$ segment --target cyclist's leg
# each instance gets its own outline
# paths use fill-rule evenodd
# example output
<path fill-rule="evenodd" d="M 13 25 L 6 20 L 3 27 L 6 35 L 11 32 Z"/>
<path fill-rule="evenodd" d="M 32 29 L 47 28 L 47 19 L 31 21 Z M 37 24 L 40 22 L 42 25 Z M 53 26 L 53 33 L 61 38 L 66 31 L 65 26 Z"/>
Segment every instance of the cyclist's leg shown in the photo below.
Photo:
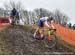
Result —
<path fill-rule="evenodd" d="M 43 28 L 38 27 L 35 31 L 33 37 L 40 40 L 44 39 L 44 37 Z M 38 36 L 35 35 L 39 34 L 38 35 Z"/>
<path fill-rule="evenodd" d="M 39 27 L 37 27 L 34 33 L 33 37 L 36 38 L 36 34 L 39 30 Z"/>
<path fill-rule="evenodd" d="M 39 31 L 40 33 L 40 38 L 44 38 L 44 28 L 42 26 Z"/>
<path fill-rule="evenodd" d="M 51 23 L 51 25 L 49 25 L 53 28 L 51 29 L 54 29 L 54 25 L 53 24 L 54 20 L 52 20 Z"/>

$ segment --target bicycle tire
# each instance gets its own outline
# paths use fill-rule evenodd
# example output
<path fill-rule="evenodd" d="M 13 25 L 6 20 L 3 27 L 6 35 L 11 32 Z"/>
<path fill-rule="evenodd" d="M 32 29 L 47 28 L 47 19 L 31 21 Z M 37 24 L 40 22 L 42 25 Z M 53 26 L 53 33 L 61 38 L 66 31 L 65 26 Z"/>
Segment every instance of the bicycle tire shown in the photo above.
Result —
<path fill-rule="evenodd" d="M 47 36 L 42 37 L 44 38 L 40 38 L 41 35 L 40 35 L 39 31 L 38 31 L 35 36 L 35 39 L 40 40 L 44 40 L 44 43 L 45 47 L 50 48 L 52 48 L 56 46 L 57 42 L 57 38 L 55 34 L 52 34 L 52 38 L 50 39 L 53 39 L 49 41 L 47 37 Z"/>
<path fill-rule="evenodd" d="M 51 39 L 53 40 L 49 40 L 46 38 L 44 43 L 47 48 L 52 48 L 56 46 L 57 42 L 56 35 L 52 35 Z"/>
<path fill-rule="evenodd" d="M 36 32 L 36 34 L 34 38 L 38 40 L 43 40 L 44 39 L 44 35 L 41 39 L 41 34 L 38 32 L 40 31 Z"/>

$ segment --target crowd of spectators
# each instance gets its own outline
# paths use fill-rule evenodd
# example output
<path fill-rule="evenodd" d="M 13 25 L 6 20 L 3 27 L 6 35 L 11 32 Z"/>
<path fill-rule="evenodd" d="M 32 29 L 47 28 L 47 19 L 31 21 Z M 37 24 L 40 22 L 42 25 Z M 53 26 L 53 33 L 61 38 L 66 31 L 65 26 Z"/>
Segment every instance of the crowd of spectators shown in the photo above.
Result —
<path fill-rule="evenodd" d="M 67 28 L 75 30 L 75 24 L 72 25 L 72 23 L 63 23 L 62 26 L 67 27 Z"/>

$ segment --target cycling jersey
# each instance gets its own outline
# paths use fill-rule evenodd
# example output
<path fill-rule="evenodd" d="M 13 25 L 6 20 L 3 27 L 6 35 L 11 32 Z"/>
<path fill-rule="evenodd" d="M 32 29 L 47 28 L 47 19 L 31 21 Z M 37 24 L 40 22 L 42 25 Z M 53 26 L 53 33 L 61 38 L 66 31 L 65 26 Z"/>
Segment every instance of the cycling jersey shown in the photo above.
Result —
<path fill-rule="evenodd" d="M 48 17 L 44 17 L 40 18 L 41 22 L 42 20 L 43 22 L 48 20 Z"/>
<path fill-rule="evenodd" d="M 51 25 L 48 25 L 48 21 L 49 17 L 44 17 L 40 18 L 38 22 L 38 26 L 43 27 L 44 26 L 43 21 L 47 27 L 50 28 L 50 27 L 54 28 L 53 24 L 51 22 Z M 52 19 L 51 21 L 53 21 Z"/>
<path fill-rule="evenodd" d="M 48 17 L 43 17 L 39 19 L 38 24 L 39 27 L 43 27 L 44 26 L 43 22 L 47 21 Z"/>

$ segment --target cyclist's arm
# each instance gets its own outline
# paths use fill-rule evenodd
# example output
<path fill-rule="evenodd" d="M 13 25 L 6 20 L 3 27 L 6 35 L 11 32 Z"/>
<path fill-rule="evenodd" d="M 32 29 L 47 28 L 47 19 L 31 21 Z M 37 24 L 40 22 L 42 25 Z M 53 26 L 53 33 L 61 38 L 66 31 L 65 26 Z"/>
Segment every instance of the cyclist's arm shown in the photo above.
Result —
<path fill-rule="evenodd" d="M 51 26 L 54 30 L 55 29 L 53 24 L 54 22 L 54 20 L 51 20 Z"/>
<path fill-rule="evenodd" d="M 48 23 L 49 22 L 45 21 L 45 25 L 49 28 L 52 27 L 54 30 L 54 26 L 52 22 L 49 26 Z"/>
<path fill-rule="evenodd" d="M 51 27 L 49 26 L 47 21 L 45 21 L 45 25 L 49 28 Z"/>
<path fill-rule="evenodd" d="M 47 21 L 48 19 L 48 17 L 43 18 L 45 19 L 45 25 L 49 28 L 51 27 L 49 26 Z"/>
<path fill-rule="evenodd" d="M 53 24 L 51 24 L 51 26 L 54 30 L 55 29 Z"/>

